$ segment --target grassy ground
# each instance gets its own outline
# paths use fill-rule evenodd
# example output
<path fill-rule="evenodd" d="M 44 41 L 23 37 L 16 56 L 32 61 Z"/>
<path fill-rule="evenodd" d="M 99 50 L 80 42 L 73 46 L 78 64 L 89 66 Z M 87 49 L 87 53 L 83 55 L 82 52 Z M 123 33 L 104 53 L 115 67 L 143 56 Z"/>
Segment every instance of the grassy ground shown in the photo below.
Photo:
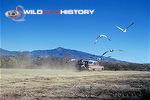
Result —
<path fill-rule="evenodd" d="M 148 100 L 149 99 L 150 89 L 150 72 L 138 71 L 103 71 L 99 72 L 93 71 L 83 71 L 79 72 L 70 70 L 60 70 L 40 69 L 1 69 L 1 75 L 0 84 L 1 88 L 0 93 L 0 100 L 59 100 L 57 99 L 66 100 L 86 100 L 113 99 L 139 99 Z"/>

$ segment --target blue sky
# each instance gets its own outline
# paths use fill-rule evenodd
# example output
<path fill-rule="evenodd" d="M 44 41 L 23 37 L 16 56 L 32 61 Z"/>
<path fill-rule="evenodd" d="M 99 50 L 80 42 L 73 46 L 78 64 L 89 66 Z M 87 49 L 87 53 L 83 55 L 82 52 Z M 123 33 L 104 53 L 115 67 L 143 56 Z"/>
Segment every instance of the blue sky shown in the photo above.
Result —
<path fill-rule="evenodd" d="M 106 55 L 114 58 L 131 62 L 146 63 L 150 62 L 150 55 L 149 48 L 150 50 L 149 37 L 150 39 L 149 31 L 149 27 L 148 22 L 150 22 L 148 13 L 150 13 L 149 8 L 149 0 L 2 0 L 1 3 L 1 47 L 8 50 L 26 51 L 36 50 L 41 49 L 39 50 L 51 49 L 61 47 L 82 51 L 94 54 L 100 55 L 107 50 L 112 49 L 121 49 L 125 52 L 117 52 Z M 18 5 L 22 5 L 26 9 L 44 9 L 48 10 L 61 9 L 95 9 L 95 14 L 91 15 L 26 15 L 25 22 L 16 22 L 9 19 L 5 17 L 4 13 L 10 9 L 14 9 Z M 92 45 L 95 39 L 99 34 L 105 34 L 109 36 L 112 41 L 110 42 L 104 39 L 99 41 L 96 45 Z M 114 25 L 119 25 L 120 27 L 124 27 L 130 24 L 132 22 L 136 23 L 125 33 L 120 32 Z"/>

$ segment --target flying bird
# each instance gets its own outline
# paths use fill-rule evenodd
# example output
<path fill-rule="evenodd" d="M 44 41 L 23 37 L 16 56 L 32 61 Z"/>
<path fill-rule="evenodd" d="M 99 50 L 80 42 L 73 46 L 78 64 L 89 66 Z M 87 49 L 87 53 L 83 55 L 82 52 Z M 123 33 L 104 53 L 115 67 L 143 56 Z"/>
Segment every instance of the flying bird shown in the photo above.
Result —
<path fill-rule="evenodd" d="M 115 26 L 120 30 L 125 33 L 126 31 L 127 33 L 128 28 L 132 26 L 134 23 L 133 21 L 132 23 L 125 28 L 124 29 L 116 25 Z"/>
<path fill-rule="evenodd" d="M 123 52 L 122 51 L 124 50 L 118 49 L 111 49 L 109 50 L 104 52 L 100 57 L 101 57 L 101 62 L 104 58 L 104 55 L 110 52 L 111 53 L 117 51 Z M 109 58 L 111 58 L 111 56 L 106 57 Z"/>
<path fill-rule="evenodd" d="M 124 50 L 118 49 L 111 49 L 107 51 L 102 54 L 101 57 L 102 57 L 106 54 L 110 52 L 113 52 L 118 51 L 122 52 Z"/>
<path fill-rule="evenodd" d="M 109 37 L 103 34 L 101 35 L 99 35 L 96 39 L 94 43 L 95 44 L 99 41 L 97 40 L 101 38 L 105 38 L 110 41 L 111 41 L 110 38 L 107 38 Z"/>

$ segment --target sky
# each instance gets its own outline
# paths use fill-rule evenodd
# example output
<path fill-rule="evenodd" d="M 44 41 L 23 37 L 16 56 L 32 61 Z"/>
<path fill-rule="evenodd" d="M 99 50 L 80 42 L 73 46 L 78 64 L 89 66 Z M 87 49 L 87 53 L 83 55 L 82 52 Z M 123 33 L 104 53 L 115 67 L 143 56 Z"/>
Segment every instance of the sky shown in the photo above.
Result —
<path fill-rule="evenodd" d="M 7 50 L 16 51 L 23 51 L 42 50 L 53 49 L 58 47 L 62 47 L 64 48 L 77 50 L 93 54 L 100 55 L 104 52 L 110 49 L 121 49 L 125 52 L 116 52 L 107 54 L 106 56 L 110 56 L 117 59 L 131 62 L 142 63 L 150 63 L 150 44 L 149 37 L 150 39 L 149 30 L 150 26 L 149 25 L 150 21 L 149 19 L 150 9 L 150 5 L 149 0 L 1 0 L 1 7 L 0 11 L 1 15 L 1 29 L 0 27 L 1 33 L 1 39 L 0 43 L 2 48 Z M 92 15 L 55 15 L 57 14 L 49 15 L 26 15 L 25 21 L 19 22 L 14 21 L 6 17 L 5 14 L 6 11 L 14 9 L 18 5 L 22 5 L 26 9 L 40 9 L 47 10 L 70 9 L 94 9 L 95 13 Z M 98 41 L 98 44 L 94 45 L 95 38 L 100 34 L 104 34 L 111 38 L 111 41 L 107 41 L 106 39 L 102 39 Z M 128 31 L 125 33 L 122 32 L 115 27 L 115 25 L 122 27 L 128 26 L 132 22 L 134 22 L 134 25 L 130 27 Z"/>

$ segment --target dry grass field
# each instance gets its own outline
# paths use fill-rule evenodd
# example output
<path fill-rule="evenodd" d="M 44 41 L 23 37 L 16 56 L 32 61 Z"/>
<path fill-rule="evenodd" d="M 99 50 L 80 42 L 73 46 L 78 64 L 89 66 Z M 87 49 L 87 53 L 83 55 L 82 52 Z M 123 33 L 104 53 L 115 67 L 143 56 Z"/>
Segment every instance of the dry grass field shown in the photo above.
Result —
<path fill-rule="evenodd" d="M 1 88 L 0 93 L 0 100 L 85 100 L 114 99 L 129 99 L 148 100 L 149 99 L 150 89 L 150 72 L 140 71 L 100 71 L 102 72 L 94 71 L 81 71 L 81 72 L 69 70 L 61 70 L 39 69 L 0 69 L 1 73 L 0 84 Z"/>

